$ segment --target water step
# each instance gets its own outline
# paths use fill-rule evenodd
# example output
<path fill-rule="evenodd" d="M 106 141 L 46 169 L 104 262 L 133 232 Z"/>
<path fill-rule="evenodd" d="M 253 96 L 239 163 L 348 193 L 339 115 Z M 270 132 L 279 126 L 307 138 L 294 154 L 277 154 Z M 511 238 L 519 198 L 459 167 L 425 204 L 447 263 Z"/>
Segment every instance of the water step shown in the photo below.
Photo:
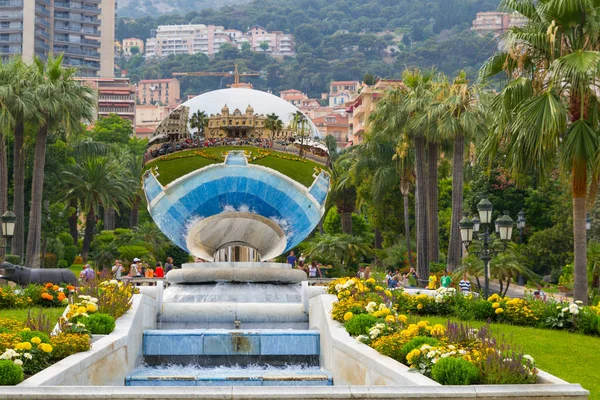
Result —
<path fill-rule="evenodd" d="M 318 331 L 312 330 L 290 330 L 272 329 L 254 330 L 196 329 L 178 329 L 174 330 L 148 330 L 144 332 L 143 345 L 143 353 L 145 362 L 151 365 L 175 363 L 196 364 L 204 366 L 211 365 L 235 365 L 263 364 L 282 365 L 293 363 L 305 363 L 309 365 L 318 365 L 320 350 L 320 335 Z"/>
<path fill-rule="evenodd" d="M 331 375 L 327 373 L 318 367 L 308 367 L 300 365 L 294 365 L 282 367 L 259 367 L 253 366 L 249 368 L 231 367 L 204 368 L 193 366 L 171 365 L 164 367 L 151 367 L 143 366 L 134 371 L 125 381 L 125 386 L 329 386 L 333 384 Z"/>
<path fill-rule="evenodd" d="M 302 303 L 301 284 L 292 285 L 288 285 L 244 283 L 230 283 L 220 282 L 208 284 L 174 284 L 168 287 L 164 292 L 163 302 L 168 303 L 196 303 L 219 302 L 225 303 L 229 302 L 240 303 Z M 260 263 L 261 267 L 268 263 Z"/>
<path fill-rule="evenodd" d="M 302 303 L 246 303 L 224 302 L 214 302 L 212 303 L 163 303 L 159 318 L 159 322 L 185 322 L 214 323 L 231 323 L 234 321 L 241 321 L 242 325 L 246 323 L 271 323 L 269 324 L 308 322 L 308 316 L 304 309 Z"/>

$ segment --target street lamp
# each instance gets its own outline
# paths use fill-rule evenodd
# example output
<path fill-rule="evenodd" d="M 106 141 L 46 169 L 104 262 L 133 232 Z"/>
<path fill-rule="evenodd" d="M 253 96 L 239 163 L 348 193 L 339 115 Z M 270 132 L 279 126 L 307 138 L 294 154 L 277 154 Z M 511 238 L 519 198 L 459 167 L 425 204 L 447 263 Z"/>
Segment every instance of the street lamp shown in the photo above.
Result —
<path fill-rule="evenodd" d="M 494 223 L 503 246 L 502 250 L 492 249 L 494 241 L 489 232 L 489 226 L 492 222 L 492 217 L 493 205 L 486 199 L 482 199 L 477 206 L 479 217 L 478 222 L 485 226 L 484 233 L 478 233 L 478 225 L 476 230 L 474 220 L 471 220 L 466 216 L 461 220 L 459 225 L 461 233 L 461 238 L 464 244 L 468 247 L 472 241 L 473 232 L 477 233 L 477 237 L 482 241 L 482 250 L 474 252 L 484 263 L 484 268 L 485 282 L 484 293 L 486 300 L 489 296 L 489 263 L 493 256 L 506 249 L 508 241 L 511 239 L 514 222 L 506 211 L 503 216 L 497 219 Z M 469 228 L 473 229 L 469 232 Z"/>
<path fill-rule="evenodd" d="M 523 230 L 526 224 L 526 220 L 524 211 L 522 210 L 518 213 L 517 224 L 517 228 L 519 231 L 519 244 L 522 244 L 523 240 L 522 238 Z M 525 284 L 525 280 L 523 275 L 519 273 L 518 276 L 518 285 L 520 286 L 524 286 Z"/>
<path fill-rule="evenodd" d="M 14 231 L 16 222 L 16 215 L 10 211 L 6 211 L 0 218 L 2 229 L 2 234 L 6 239 L 6 253 L 7 255 L 11 253 L 10 241 L 14 235 Z"/>

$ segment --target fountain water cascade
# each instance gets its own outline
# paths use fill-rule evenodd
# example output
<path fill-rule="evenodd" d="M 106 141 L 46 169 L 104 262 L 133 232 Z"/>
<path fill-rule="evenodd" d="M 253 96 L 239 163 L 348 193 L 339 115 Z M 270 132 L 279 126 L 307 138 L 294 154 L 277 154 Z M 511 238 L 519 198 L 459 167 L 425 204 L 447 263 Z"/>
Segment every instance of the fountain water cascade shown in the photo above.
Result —
<path fill-rule="evenodd" d="M 319 366 L 320 336 L 318 331 L 308 329 L 308 298 L 313 294 L 324 293 L 322 289 L 308 287 L 305 273 L 286 264 L 265 261 L 291 249 L 313 230 L 322 216 L 329 185 L 329 176 L 324 172 L 316 173 L 314 183 L 308 188 L 269 168 L 248 164 L 243 152 L 230 152 L 223 163 L 208 166 L 193 172 L 163 187 L 150 171 L 144 177 L 144 187 L 151 215 L 164 233 L 175 243 L 197 257 L 218 262 L 189 263 L 167 273 L 168 287 L 160 292 L 158 329 L 144 331 L 143 341 L 143 363 L 126 378 L 126 386 L 280 386 L 333 385 L 332 377 Z"/>

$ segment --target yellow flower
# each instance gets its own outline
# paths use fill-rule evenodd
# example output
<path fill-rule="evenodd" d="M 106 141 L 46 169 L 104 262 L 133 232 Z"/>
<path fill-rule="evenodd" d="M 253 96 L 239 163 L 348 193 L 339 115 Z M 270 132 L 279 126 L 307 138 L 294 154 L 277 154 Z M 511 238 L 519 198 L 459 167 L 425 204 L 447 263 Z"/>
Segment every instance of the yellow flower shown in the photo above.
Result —
<path fill-rule="evenodd" d="M 414 349 L 406 357 L 408 362 L 412 364 L 413 363 L 413 359 L 421 355 L 421 351 L 418 349 Z"/>
<path fill-rule="evenodd" d="M 41 343 L 43 344 L 38 345 L 38 349 L 42 350 L 43 352 L 48 353 L 52 352 L 53 349 L 51 345 L 46 343 Z"/>
<path fill-rule="evenodd" d="M 493 308 L 496 309 L 500 307 L 500 303 L 498 302 L 494 302 L 492 305 Z"/>
<path fill-rule="evenodd" d="M 418 311 L 419 310 L 422 310 L 423 308 L 423 306 L 420 302 L 417 306 Z"/>
<path fill-rule="evenodd" d="M 397 320 L 402 323 L 405 324 L 407 323 L 408 319 L 406 315 L 401 315 L 403 314 L 399 315 L 398 314 Z"/>
<path fill-rule="evenodd" d="M 373 313 L 373 317 L 374 316 L 377 318 L 379 318 L 383 316 L 383 312 L 381 311 L 376 311 Z"/>
<path fill-rule="evenodd" d="M 501 308 L 496 308 L 495 312 L 496 314 L 500 314 L 504 312 L 505 311 Z"/>
<path fill-rule="evenodd" d="M 387 297 L 392 297 L 392 295 L 391 291 L 387 290 L 385 290 L 384 293 Z"/>
<path fill-rule="evenodd" d="M 417 327 L 419 328 L 423 328 L 427 327 L 428 323 L 428 321 L 420 321 L 417 323 Z"/>
<path fill-rule="evenodd" d="M 380 311 L 384 314 L 382 315 L 387 315 L 391 314 L 391 310 L 388 308 L 384 308 Z"/>
<path fill-rule="evenodd" d="M 38 337 L 35 337 L 31 338 L 30 342 L 33 344 L 39 344 L 41 343 L 41 339 Z"/>
<path fill-rule="evenodd" d="M 78 307 L 77 309 L 77 313 L 82 314 L 87 312 L 87 311 L 86 307 L 81 306 L 83 307 Z"/>
<path fill-rule="evenodd" d="M 375 289 L 377 291 L 383 291 L 384 289 L 384 288 L 380 286 L 376 286 Z"/>
<path fill-rule="evenodd" d="M 344 321 L 348 321 L 353 317 L 353 313 L 351 312 L 346 312 L 344 315 Z"/>
<path fill-rule="evenodd" d="M 29 342 L 19 342 L 15 347 L 16 350 L 31 350 L 32 346 L 33 345 Z"/>
<path fill-rule="evenodd" d="M 385 319 L 386 322 L 389 323 L 394 323 L 395 321 L 395 317 L 392 315 L 387 315 Z"/>
<path fill-rule="evenodd" d="M 28 328 L 23 328 L 22 331 L 29 331 L 32 329 Z"/>

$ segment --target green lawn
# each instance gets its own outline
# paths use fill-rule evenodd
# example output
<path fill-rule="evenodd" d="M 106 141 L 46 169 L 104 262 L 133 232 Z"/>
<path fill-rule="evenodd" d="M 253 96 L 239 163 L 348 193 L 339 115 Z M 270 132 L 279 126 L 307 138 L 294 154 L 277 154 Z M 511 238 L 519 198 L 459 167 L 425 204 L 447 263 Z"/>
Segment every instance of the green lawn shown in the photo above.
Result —
<path fill-rule="evenodd" d="M 273 156 L 269 156 L 252 162 L 253 164 L 260 165 L 271 168 L 287 176 L 308 187 L 313 183 L 313 177 L 314 167 L 318 166 L 322 168 L 322 165 L 307 159 L 305 163 L 290 160 L 286 160 Z M 151 161 L 147 164 L 147 168 L 158 166 L 159 175 L 158 179 L 161 184 L 165 185 L 182 176 L 208 165 L 215 163 L 215 161 L 198 156 L 167 161 L 155 160 Z M 247 150 L 256 152 L 259 148 L 251 146 L 233 146 L 228 147 L 215 147 L 202 149 L 208 154 L 215 155 L 220 157 L 223 153 L 232 150 Z M 192 153 L 198 150 L 194 149 L 173 153 L 178 156 Z M 275 154 L 290 157 L 295 157 L 285 153 L 268 150 Z"/>
<path fill-rule="evenodd" d="M 65 307 L 57 307 L 55 308 L 35 308 L 27 309 L 29 308 L 19 309 L 6 309 L 0 310 L 0 318 L 10 318 L 18 320 L 24 322 L 27 320 L 30 310 L 32 318 L 37 318 L 41 311 L 50 318 L 51 326 L 53 328 L 59 318 L 63 314 Z"/>
<path fill-rule="evenodd" d="M 545 371 L 571 383 L 579 383 L 586 389 L 590 391 L 590 399 L 600 399 L 600 349 L 600 338 L 562 331 L 532 328 L 501 324 L 492 324 L 492 329 L 498 337 L 505 336 L 509 342 L 514 344 L 521 348 L 526 354 L 530 354 L 535 360 L 538 367 Z M 444 323 L 449 319 L 433 316 L 420 318 L 435 323 Z M 475 327 L 481 326 L 483 323 L 479 321 L 472 321 L 468 324 Z"/>

